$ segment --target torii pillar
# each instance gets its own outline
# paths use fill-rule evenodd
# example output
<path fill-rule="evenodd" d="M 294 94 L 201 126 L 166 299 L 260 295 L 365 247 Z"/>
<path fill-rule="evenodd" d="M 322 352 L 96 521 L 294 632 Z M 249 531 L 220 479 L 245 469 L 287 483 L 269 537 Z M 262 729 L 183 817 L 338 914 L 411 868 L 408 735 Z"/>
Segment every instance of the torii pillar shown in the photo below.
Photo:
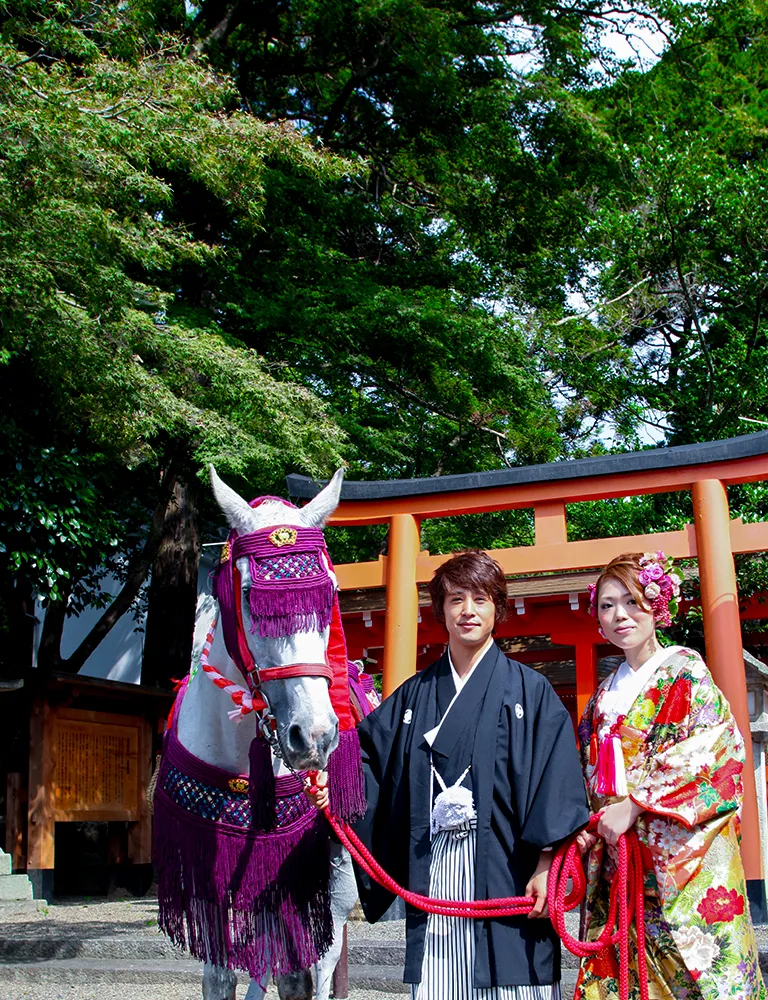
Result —
<path fill-rule="evenodd" d="M 753 921 L 763 923 L 768 919 L 768 909 L 763 878 L 758 813 L 741 630 L 735 569 L 731 545 L 729 507 L 725 486 L 719 479 L 694 481 L 692 489 L 704 632 L 708 665 L 716 683 L 728 701 L 745 742 L 746 762 L 742 776 L 744 791 L 741 852 L 747 881 L 747 887 Z"/>
<path fill-rule="evenodd" d="M 416 563 L 420 549 L 420 527 L 418 519 L 411 514 L 403 513 L 391 516 L 388 540 L 386 582 L 387 597 L 384 634 L 383 694 L 385 698 L 416 672 L 416 664 L 418 637 L 418 588 L 416 578 Z"/>

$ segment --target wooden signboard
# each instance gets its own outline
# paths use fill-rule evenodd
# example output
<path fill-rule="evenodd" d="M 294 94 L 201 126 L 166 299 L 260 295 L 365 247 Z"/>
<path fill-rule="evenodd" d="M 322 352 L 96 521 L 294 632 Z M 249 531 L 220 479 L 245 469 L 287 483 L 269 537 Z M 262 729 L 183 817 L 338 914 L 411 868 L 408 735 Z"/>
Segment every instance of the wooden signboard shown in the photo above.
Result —
<path fill-rule="evenodd" d="M 110 722 L 56 717 L 54 726 L 55 742 L 54 756 L 56 769 L 54 786 L 55 792 L 54 817 L 56 821 L 85 820 L 137 820 L 139 808 L 138 765 L 141 719 L 134 724 L 114 724 Z"/>
<path fill-rule="evenodd" d="M 56 822 L 87 821 L 125 821 L 129 823 L 129 855 L 136 864 L 151 862 L 151 821 L 146 802 L 146 789 L 150 774 L 151 730 L 147 720 L 140 717 L 74 709 L 66 707 L 52 708 L 41 699 L 33 708 L 31 723 L 30 779 L 28 825 L 28 869 L 47 870 L 54 868 L 54 835 Z"/>

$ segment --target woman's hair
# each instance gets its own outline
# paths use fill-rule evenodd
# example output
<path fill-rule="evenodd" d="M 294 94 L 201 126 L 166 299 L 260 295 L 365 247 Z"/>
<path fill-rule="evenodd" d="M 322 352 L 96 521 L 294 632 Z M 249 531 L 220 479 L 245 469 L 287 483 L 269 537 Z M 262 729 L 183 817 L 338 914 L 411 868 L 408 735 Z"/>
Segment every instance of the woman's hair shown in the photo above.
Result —
<path fill-rule="evenodd" d="M 607 579 L 614 579 L 624 586 L 641 607 L 648 612 L 652 611 L 650 603 L 639 580 L 639 576 L 642 570 L 640 563 L 643 553 L 625 553 L 616 557 L 608 563 L 597 579 L 595 586 L 595 597 L 596 607 L 599 607 L 599 596 L 600 588 Z"/>
<path fill-rule="evenodd" d="M 488 595 L 495 605 L 497 622 L 503 621 L 507 616 L 509 608 L 507 597 L 506 579 L 500 565 L 482 550 L 469 550 L 457 554 L 439 566 L 429 584 L 433 615 L 436 621 L 444 622 L 444 602 L 447 595 L 462 589 Z"/>

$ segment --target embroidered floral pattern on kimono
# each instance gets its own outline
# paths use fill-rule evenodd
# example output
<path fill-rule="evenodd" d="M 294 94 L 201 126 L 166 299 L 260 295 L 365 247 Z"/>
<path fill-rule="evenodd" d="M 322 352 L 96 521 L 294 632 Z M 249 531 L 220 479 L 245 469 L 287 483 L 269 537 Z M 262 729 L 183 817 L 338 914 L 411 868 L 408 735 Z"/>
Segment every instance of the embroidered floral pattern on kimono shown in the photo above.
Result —
<path fill-rule="evenodd" d="M 685 649 L 674 652 L 658 667 L 629 710 L 619 730 L 629 796 L 645 810 L 636 823 L 646 862 L 647 958 L 651 998 L 679 997 L 685 1000 L 765 1000 L 739 848 L 739 812 L 742 795 L 743 741 L 726 701 L 697 652 Z M 615 850 L 600 841 L 589 854 L 586 917 L 587 938 L 594 941 L 606 923 L 609 881 L 617 865 Z M 603 706 L 611 678 L 602 683 L 586 708 L 579 729 L 580 751 L 593 813 L 616 799 L 605 798 L 594 792 L 596 764 L 589 748 L 594 734 L 601 735 L 610 723 Z M 583 959 L 575 996 L 579 1000 L 614 1000 L 618 995 L 618 967 L 604 957 Z M 630 997 L 638 1000 L 637 953 L 634 937 L 631 942 Z"/>

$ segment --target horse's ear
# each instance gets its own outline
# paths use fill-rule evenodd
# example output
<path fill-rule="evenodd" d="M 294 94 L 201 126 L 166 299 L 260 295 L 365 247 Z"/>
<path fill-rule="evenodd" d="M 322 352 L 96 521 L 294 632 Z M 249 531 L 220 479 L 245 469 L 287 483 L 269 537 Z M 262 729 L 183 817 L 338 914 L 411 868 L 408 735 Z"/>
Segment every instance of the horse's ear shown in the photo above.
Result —
<path fill-rule="evenodd" d="M 339 468 L 323 490 L 301 509 L 301 515 L 304 522 L 308 527 L 322 527 L 338 505 L 344 473 L 344 468 Z"/>
<path fill-rule="evenodd" d="M 245 500 L 219 478 L 213 465 L 210 465 L 210 479 L 215 498 L 226 518 L 229 525 L 241 534 L 246 534 L 253 529 L 253 510 Z"/>

